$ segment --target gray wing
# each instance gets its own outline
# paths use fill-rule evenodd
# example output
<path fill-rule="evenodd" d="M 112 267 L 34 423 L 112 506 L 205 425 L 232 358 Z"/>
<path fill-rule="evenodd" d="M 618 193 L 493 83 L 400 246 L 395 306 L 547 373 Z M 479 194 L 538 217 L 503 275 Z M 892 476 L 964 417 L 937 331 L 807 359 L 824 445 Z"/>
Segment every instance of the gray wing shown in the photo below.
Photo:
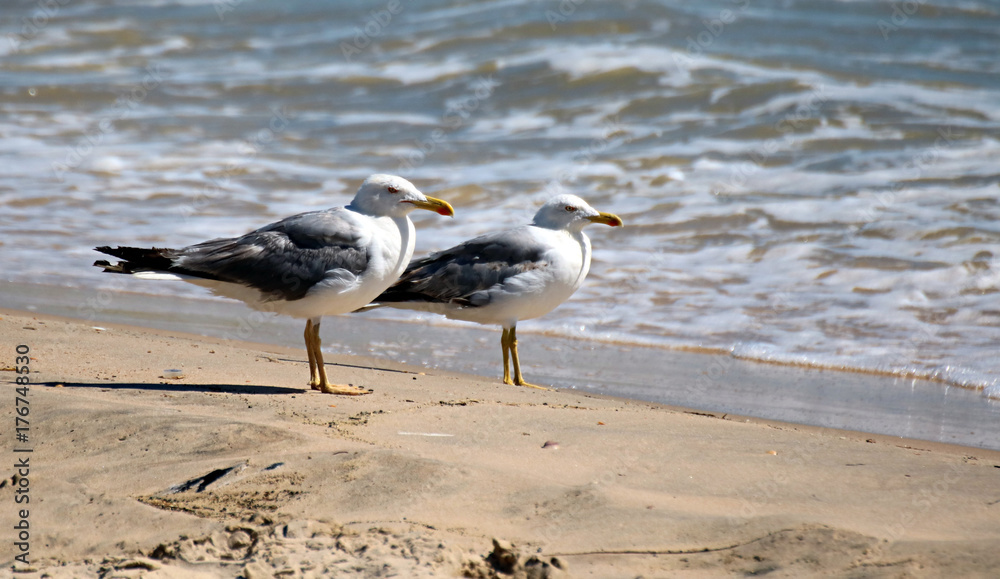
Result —
<path fill-rule="evenodd" d="M 454 303 L 458 305 L 476 307 L 487 305 L 491 298 L 490 290 L 500 286 L 511 277 L 536 269 L 549 266 L 543 257 L 546 248 L 537 242 L 526 226 L 514 230 L 477 237 L 452 248 L 412 262 L 397 282 L 373 301 L 380 303 L 421 302 Z"/>
<path fill-rule="evenodd" d="M 370 256 L 363 242 L 365 236 L 355 222 L 346 216 L 343 207 L 328 210 L 299 214 L 269 225 L 238 238 L 211 240 L 175 251 L 169 271 L 249 286 L 267 294 L 273 299 L 294 300 L 303 298 L 311 287 L 323 280 L 330 270 L 345 270 L 356 276 L 361 275 L 367 268 Z"/>

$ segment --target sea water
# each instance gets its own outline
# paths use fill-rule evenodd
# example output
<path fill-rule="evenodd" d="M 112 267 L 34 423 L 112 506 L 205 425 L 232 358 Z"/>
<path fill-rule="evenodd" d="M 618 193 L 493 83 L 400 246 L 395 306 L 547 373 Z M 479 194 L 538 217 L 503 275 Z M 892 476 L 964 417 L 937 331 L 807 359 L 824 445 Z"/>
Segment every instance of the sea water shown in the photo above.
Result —
<path fill-rule="evenodd" d="M 590 226 L 595 261 L 585 285 L 572 299 L 544 318 L 519 324 L 521 335 L 540 332 L 620 345 L 705 349 L 755 361 L 931 378 L 1000 397 L 1000 366 L 997 362 L 1000 218 L 1000 4 L 983 0 L 888 2 L 803 0 L 478 2 L 434 1 L 343 2 L 198 0 L 144 2 L 71 0 L 0 7 L 0 246 L 5 281 L 99 289 L 109 281 L 91 266 L 97 244 L 181 246 L 213 237 L 234 236 L 293 213 L 346 204 L 364 177 L 374 172 L 397 173 L 456 206 L 456 219 L 417 214 L 418 256 L 476 235 L 525 223 L 545 198 L 566 190 L 624 218 L 625 229 Z M 178 284 L 145 284 L 128 290 L 210 299 L 200 290 Z M 375 312 L 366 316 L 412 320 L 411 313 Z"/>

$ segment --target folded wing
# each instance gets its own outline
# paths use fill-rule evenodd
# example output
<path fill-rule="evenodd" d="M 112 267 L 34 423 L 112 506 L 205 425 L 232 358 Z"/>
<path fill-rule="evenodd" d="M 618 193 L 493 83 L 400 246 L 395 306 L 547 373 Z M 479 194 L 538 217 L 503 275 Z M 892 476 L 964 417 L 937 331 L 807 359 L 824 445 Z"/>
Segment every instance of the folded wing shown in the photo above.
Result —
<path fill-rule="evenodd" d="M 274 299 L 293 300 L 302 298 L 314 285 L 330 277 L 358 277 L 367 269 L 369 263 L 368 240 L 361 229 L 341 208 L 292 216 L 237 238 L 216 239 L 179 249 L 117 247 L 98 247 L 97 250 L 125 260 L 114 265 L 104 261 L 95 263 L 109 271 L 125 273 L 160 272 L 237 284 L 254 288 Z"/>
<path fill-rule="evenodd" d="M 412 262 L 406 271 L 394 285 L 379 296 L 375 301 L 383 304 L 405 302 L 447 303 L 460 306 L 477 307 L 487 305 L 504 285 L 518 276 L 547 266 L 543 253 L 544 247 L 537 243 L 526 227 L 483 236 L 463 243 L 455 247 Z"/>

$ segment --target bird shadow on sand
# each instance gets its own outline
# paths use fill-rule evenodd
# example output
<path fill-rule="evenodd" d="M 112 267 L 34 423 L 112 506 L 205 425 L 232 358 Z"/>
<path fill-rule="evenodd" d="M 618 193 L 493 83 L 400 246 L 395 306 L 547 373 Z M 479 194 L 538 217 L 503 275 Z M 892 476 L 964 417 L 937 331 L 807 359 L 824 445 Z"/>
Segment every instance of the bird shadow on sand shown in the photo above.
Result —
<path fill-rule="evenodd" d="M 422 370 L 399 369 L 367 364 L 352 364 L 340 362 L 325 361 L 324 364 L 327 368 L 332 367 L 348 368 L 393 373 L 418 375 L 422 373 Z M 282 362 L 288 362 L 306 365 L 307 361 L 298 359 L 275 357 L 274 360 Z"/>
<path fill-rule="evenodd" d="M 47 382 L 38 384 L 47 387 L 88 388 L 106 390 L 124 390 L 128 389 L 137 390 L 188 393 L 194 392 L 239 394 L 250 395 L 287 395 L 306 394 L 311 391 L 307 388 L 302 389 L 262 385 L 213 384 L 160 383 L 115 383 L 109 382 L 91 383 Z"/>

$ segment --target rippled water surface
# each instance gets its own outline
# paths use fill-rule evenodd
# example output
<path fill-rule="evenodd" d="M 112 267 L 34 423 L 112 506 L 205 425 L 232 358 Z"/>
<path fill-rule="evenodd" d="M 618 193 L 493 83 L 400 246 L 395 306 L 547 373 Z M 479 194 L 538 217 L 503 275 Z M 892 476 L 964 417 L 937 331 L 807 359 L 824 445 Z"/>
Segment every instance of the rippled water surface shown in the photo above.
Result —
<path fill-rule="evenodd" d="M 419 215 L 418 253 L 443 248 L 477 234 L 526 222 L 542 199 L 568 189 L 626 220 L 624 230 L 590 227 L 596 259 L 586 286 L 554 313 L 521 327 L 601 340 L 716 349 L 750 359 L 908 373 L 975 387 L 998 388 L 1000 194 L 1000 6 L 993 2 L 735 1 L 713 2 L 341 2 L 198 0 L 145 2 L 67 0 L 0 7 L 0 249 L 6 280 L 88 287 L 109 283 L 91 267 L 94 245 L 113 243 L 180 246 L 215 236 L 236 235 L 288 214 L 347 203 L 362 178 L 373 172 L 398 173 L 457 207 L 456 220 Z M 139 290 L 199 296 L 197 288 L 150 283 Z"/>

